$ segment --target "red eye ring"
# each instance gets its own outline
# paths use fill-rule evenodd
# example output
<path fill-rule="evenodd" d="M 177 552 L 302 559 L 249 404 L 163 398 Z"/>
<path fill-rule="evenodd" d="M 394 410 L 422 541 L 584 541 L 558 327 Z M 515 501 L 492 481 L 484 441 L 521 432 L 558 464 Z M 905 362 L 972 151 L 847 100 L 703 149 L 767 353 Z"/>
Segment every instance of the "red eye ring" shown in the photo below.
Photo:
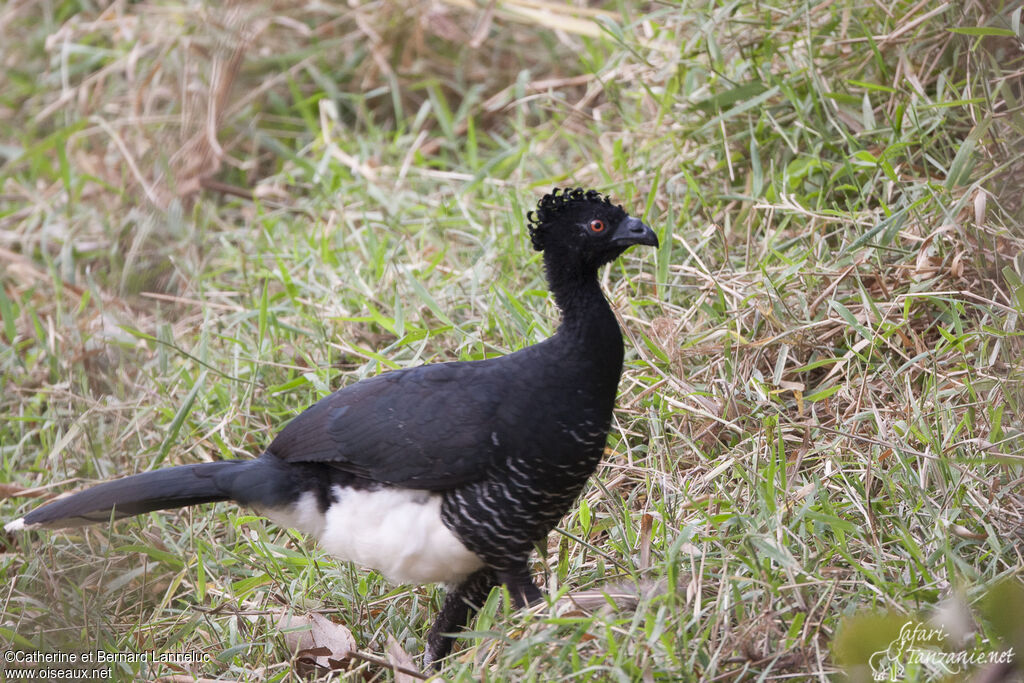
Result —
<path fill-rule="evenodd" d="M 605 225 L 603 221 L 599 219 L 595 219 L 590 222 L 589 227 L 590 230 L 595 233 L 600 233 L 605 229 Z"/>

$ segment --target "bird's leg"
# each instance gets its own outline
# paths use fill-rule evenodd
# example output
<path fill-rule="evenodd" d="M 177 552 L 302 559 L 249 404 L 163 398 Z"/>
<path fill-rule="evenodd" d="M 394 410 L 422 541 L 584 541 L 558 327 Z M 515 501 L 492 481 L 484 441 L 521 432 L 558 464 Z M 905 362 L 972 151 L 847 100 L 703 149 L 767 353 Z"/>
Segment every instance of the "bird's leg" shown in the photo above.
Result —
<path fill-rule="evenodd" d="M 489 568 L 483 568 L 475 572 L 447 593 L 440 611 L 436 617 L 427 635 L 425 665 L 437 667 L 437 662 L 450 653 L 455 638 L 446 634 L 454 633 L 466 624 L 469 618 L 485 601 L 492 587 L 498 583 L 495 573 Z"/>
<path fill-rule="evenodd" d="M 486 600 L 491 588 L 499 583 L 506 585 L 516 608 L 522 608 L 541 601 L 544 595 L 533 582 L 525 562 L 521 567 L 497 571 L 487 568 L 478 570 L 449 592 L 427 635 L 425 665 L 437 667 L 437 662 L 449 654 L 456 638 L 450 635 L 466 624 L 470 617 Z"/>
<path fill-rule="evenodd" d="M 539 588 L 533 583 L 528 566 L 524 563 L 521 567 L 497 572 L 497 579 L 506 586 L 516 608 L 523 608 L 541 601 L 543 596 Z"/>

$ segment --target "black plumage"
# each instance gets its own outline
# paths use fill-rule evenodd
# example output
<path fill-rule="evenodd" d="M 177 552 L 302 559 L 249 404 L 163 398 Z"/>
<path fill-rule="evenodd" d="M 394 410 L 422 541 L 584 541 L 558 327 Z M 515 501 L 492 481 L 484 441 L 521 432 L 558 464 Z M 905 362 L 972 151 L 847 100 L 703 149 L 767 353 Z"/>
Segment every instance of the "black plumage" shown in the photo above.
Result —
<path fill-rule="evenodd" d="M 255 459 L 189 465 L 149 472 L 102 484 L 36 509 L 7 529 L 71 526 L 157 510 L 231 499 L 315 535 L 329 552 L 378 568 L 401 580 L 438 580 L 451 588 L 427 638 L 427 660 L 433 662 L 450 652 L 450 633 L 462 625 L 493 586 L 504 582 L 518 607 L 537 601 L 542 595 L 529 575 L 528 557 L 568 510 L 597 466 L 605 446 L 623 361 L 622 336 L 615 317 L 599 287 L 597 270 L 633 245 L 658 245 L 653 230 L 595 191 L 556 190 L 542 198 L 529 218 L 532 245 L 543 252 L 547 281 L 563 317 L 555 336 L 509 355 L 479 361 L 441 363 L 393 371 L 352 384 L 320 400 L 286 425 L 261 456 Z M 377 537 L 358 541 L 366 531 Z"/>

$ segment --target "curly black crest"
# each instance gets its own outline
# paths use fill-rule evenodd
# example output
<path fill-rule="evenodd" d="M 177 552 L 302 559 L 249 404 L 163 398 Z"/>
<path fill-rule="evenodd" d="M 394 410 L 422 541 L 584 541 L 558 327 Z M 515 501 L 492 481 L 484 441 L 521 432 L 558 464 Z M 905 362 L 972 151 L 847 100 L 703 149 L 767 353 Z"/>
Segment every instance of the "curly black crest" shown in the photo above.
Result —
<path fill-rule="evenodd" d="M 585 202 L 601 202 L 612 205 L 610 197 L 603 195 L 597 190 L 580 188 L 556 188 L 548 194 L 542 197 L 538 203 L 536 211 L 532 211 L 527 214 L 528 226 L 532 244 L 535 250 L 542 251 L 546 242 L 547 233 L 551 225 L 566 208 Z"/>

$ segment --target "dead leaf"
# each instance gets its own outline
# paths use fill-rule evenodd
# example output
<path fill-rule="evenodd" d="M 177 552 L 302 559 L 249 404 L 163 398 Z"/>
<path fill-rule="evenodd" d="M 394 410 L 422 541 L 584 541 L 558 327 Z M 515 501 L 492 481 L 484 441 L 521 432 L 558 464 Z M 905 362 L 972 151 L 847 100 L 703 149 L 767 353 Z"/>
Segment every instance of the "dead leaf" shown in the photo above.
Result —
<path fill-rule="evenodd" d="M 296 671 L 302 676 L 327 671 L 342 671 L 348 669 L 352 659 L 351 655 L 356 649 L 356 644 L 350 630 L 343 625 L 331 621 L 322 615 L 314 612 L 307 615 L 290 615 L 282 613 L 279 625 L 289 649 L 294 653 Z"/>
<path fill-rule="evenodd" d="M 985 218 L 988 194 L 985 190 L 978 188 L 975 193 L 974 200 L 974 216 L 976 225 L 981 226 L 984 222 Z"/>
<path fill-rule="evenodd" d="M 394 667 L 395 677 L 394 676 L 395 683 L 418 683 L 423 679 L 422 675 L 416 676 L 406 672 L 420 673 L 411 656 L 405 652 L 393 635 L 389 634 L 387 640 L 387 660 Z"/>
<path fill-rule="evenodd" d="M 22 495 L 22 492 L 26 490 L 22 487 L 12 484 L 0 484 L 0 499 L 3 499 Z"/>
<path fill-rule="evenodd" d="M 649 513 L 644 513 L 641 518 L 640 541 L 640 557 L 639 568 L 644 569 L 650 567 L 651 561 L 651 548 L 653 521 L 653 517 Z"/>
<path fill-rule="evenodd" d="M 974 532 L 962 525 L 958 524 L 951 524 L 950 529 L 951 533 L 956 536 L 964 539 L 973 540 L 985 540 L 989 537 L 985 534 Z"/>
<path fill-rule="evenodd" d="M 557 606 L 560 615 L 582 611 L 585 615 L 600 610 L 604 611 L 613 610 L 627 612 L 635 610 L 642 599 L 649 598 L 666 592 L 668 588 L 663 580 L 644 580 L 637 583 L 626 581 L 614 583 L 599 589 L 573 591 L 558 601 Z"/>

